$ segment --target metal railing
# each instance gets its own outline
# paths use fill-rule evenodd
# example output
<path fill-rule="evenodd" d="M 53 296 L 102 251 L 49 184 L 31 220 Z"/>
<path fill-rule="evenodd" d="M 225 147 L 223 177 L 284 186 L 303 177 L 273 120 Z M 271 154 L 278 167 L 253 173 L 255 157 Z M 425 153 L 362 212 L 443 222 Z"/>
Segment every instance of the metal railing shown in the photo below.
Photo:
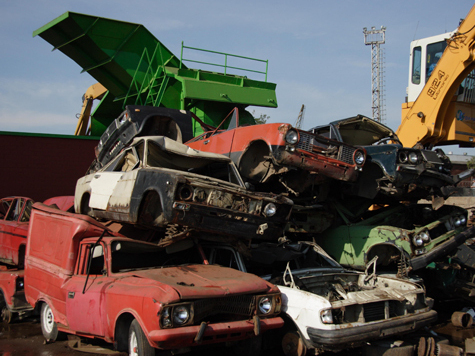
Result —
<path fill-rule="evenodd" d="M 184 42 L 182 42 L 180 62 L 180 68 L 182 68 L 182 62 L 185 61 L 224 68 L 224 74 L 227 74 L 227 69 L 233 69 L 242 71 L 256 73 L 265 75 L 265 80 L 267 83 L 268 61 L 269 60 L 265 60 L 248 57 L 230 54 L 227 53 L 208 50 L 186 46 L 185 47 Z M 184 49 L 188 49 L 198 51 L 209 53 L 216 54 L 224 56 L 224 64 L 212 63 L 206 62 L 190 59 L 183 58 Z M 266 66 L 265 71 L 260 71 L 251 69 L 243 68 L 236 67 L 228 65 L 228 57 L 238 58 L 252 61 L 265 63 Z"/>

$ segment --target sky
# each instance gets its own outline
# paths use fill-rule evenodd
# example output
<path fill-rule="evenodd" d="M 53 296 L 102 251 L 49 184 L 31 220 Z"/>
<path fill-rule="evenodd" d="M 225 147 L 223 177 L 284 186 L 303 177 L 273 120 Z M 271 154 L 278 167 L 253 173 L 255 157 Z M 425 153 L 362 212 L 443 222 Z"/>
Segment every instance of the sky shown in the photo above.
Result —
<path fill-rule="evenodd" d="M 250 108 L 256 116 L 263 114 L 270 116 L 268 122 L 296 122 L 301 106 L 306 105 L 302 128 L 307 129 L 336 120 L 360 114 L 372 117 L 371 70 L 371 46 L 364 44 L 363 27 L 386 28 L 386 43 L 381 46 L 384 52 L 384 96 L 385 124 L 394 130 L 400 125 L 401 105 L 405 99 L 408 76 L 410 41 L 455 30 L 459 22 L 471 9 L 474 0 L 441 1 L 323 0 L 243 0 L 239 1 L 217 0 L 176 0 L 172 1 L 150 0 L 100 0 L 85 2 L 66 0 L 0 0 L 0 69 L 0 131 L 9 131 L 66 134 L 74 133 L 85 90 L 96 81 L 72 60 L 58 51 L 52 51 L 52 46 L 41 38 L 31 36 L 34 31 L 68 11 L 142 24 L 179 58 L 182 40 L 188 46 L 268 60 L 268 81 L 276 84 L 278 109 Z M 251 79 L 264 80 L 258 74 Z"/>

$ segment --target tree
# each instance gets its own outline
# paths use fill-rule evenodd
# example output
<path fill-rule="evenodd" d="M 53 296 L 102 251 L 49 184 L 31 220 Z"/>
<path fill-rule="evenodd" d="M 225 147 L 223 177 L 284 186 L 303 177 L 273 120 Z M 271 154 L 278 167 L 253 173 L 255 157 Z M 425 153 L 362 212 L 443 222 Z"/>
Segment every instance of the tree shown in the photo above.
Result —
<path fill-rule="evenodd" d="M 265 114 L 260 114 L 260 116 L 259 117 L 255 117 L 255 111 L 252 111 L 252 114 L 255 120 L 256 124 L 265 124 L 270 118 L 270 116 Z"/>

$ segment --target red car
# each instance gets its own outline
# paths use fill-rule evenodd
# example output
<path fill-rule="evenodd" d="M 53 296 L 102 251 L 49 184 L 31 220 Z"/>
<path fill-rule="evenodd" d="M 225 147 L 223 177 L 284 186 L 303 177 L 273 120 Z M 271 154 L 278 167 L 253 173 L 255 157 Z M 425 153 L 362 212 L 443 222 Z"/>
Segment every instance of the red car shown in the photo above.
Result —
<path fill-rule="evenodd" d="M 239 126 L 239 112 L 237 108 L 213 131 L 209 131 L 186 142 L 187 146 L 203 151 L 219 153 L 229 156 L 238 167 L 243 176 L 254 183 L 267 183 L 278 181 L 280 186 L 285 186 L 291 191 L 301 192 L 309 185 L 324 181 L 329 178 L 344 181 L 355 181 L 366 159 L 365 150 L 312 133 L 294 128 L 290 124 L 280 123 L 275 123 L 245 126 Z M 229 121 L 228 130 L 220 129 Z"/>
<path fill-rule="evenodd" d="M 24 262 L 26 238 L 28 232 L 31 209 L 34 202 L 32 199 L 25 197 L 8 197 L 0 200 L 0 262 L 11 265 L 22 267 Z"/>
<path fill-rule="evenodd" d="M 0 202 L 0 262 L 10 265 L 16 266 L 23 268 L 25 252 L 31 209 L 34 202 L 31 198 L 18 196 L 14 196 L 1 199 Z M 60 196 L 47 199 L 44 203 L 47 205 L 52 205 L 64 211 L 73 209 L 74 196 Z"/>

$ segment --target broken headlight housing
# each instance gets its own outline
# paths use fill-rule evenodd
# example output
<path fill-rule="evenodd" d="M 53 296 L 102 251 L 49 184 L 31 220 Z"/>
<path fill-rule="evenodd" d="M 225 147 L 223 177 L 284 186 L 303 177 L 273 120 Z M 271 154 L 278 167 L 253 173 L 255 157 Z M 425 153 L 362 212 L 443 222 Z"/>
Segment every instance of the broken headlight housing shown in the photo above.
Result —
<path fill-rule="evenodd" d="M 264 215 L 267 217 L 271 217 L 275 215 L 277 210 L 277 208 L 274 203 L 269 203 L 265 206 L 264 211 Z"/>
<path fill-rule="evenodd" d="M 429 231 L 427 230 L 423 230 L 418 233 L 414 235 L 412 240 L 414 245 L 418 247 L 422 246 L 426 243 L 430 242 L 431 239 L 430 238 Z"/>
<path fill-rule="evenodd" d="M 333 324 L 333 322 L 332 309 L 324 309 L 326 310 L 321 310 L 320 314 L 321 320 L 323 323 L 324 324 Z"/>
<path fill-rule="evenodd" d="M 164 306 L 159 315 L 159 322 L 161 328 L 170 328 L 184 326 L 188 325 L 193 324 L 194 310 L 192 303 L 182 303 L 178 304 Z"/>
<path fill-rule="evenodd" d="M 398 159 L 399 163 L 406 164 L 411 164 L 415 165 L 420 163 L 422 160 L 422 158 L 418 152 L 414 151 L 403 150 L 398 152 Z"/>
<path fill-rule="evenodd" d="M 278 294 L 262 295 L 256 296 L 255 298 L 257 310 L 256 311 L 258 316 L 267 316 L 280 313 L 281 309 L 281 293 L 276 293 Z"/>
<path fill-rule="evenodd" d="M 286 133 L 285 138 L 286 143 L 293 145 L 295 145 L 299 140 L 299 135 L 297 131 L 293 129 L 291 129 Z"/>
<path fill-rule="evenodd" d="M 365 163 L 366 157 L 366 155 L 364 151 L 359 149 L 355 151 L 353 158 L 356 165 L 361 166 Z"/>
<path fill-rule="evenodd" d="M 466 216 L 462 214 L 463 215 L 459 215 L 454 218 L 454 226 L 457 227 L 465 226 L 467 222 Z"/>

